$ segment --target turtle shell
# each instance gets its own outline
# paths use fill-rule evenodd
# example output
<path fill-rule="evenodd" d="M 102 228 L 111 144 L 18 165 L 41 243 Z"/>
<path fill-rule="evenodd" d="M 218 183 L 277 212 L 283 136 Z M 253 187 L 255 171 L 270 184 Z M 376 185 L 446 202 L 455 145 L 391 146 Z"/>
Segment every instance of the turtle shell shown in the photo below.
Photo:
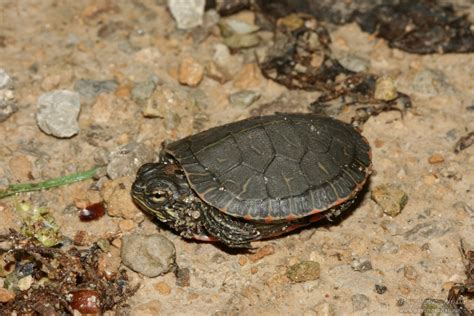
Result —
<path fill-rule="evenodd" d="M 262 220 L 266 222 L 296 219 L 331 209 L 355 197 L 366 181 L 371 171 L 371 152 L 367 141 L 350 125 L 328 117 L 323 117 L 312 114 L 278 114 L 251 118 L 213 128 L 166 145 L 164 150 L 178 161 L 182 167 L 192 188 L 203 201 L 227 214 L 248 220 Z"/>

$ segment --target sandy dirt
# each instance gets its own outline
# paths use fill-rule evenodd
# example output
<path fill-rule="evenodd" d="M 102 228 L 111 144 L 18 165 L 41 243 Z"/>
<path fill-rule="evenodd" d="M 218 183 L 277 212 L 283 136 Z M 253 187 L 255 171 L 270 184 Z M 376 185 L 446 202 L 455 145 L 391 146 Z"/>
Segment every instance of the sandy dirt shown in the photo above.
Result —
<path fill-rule="evenodd" d="M 173 232 L 158 226 L 131 204 L 129 214 L 107 215 L 99 220 L 87 223 L 80 222 L 74 207 L 101 200 L 100 192 L 91 188 L 92 180 L 43 192 L 20 195 L 16 198 L 48 207 L 61 226 L 61 232 L 72 239 L 79 230 L 86 230 L 93 241 L 109 233 L 161 233 L 175 244 L 178 266 L 190 269 L 190 286 L 177 286 L 174 273 L 154 278 L 144 277 L 130 270 L 129 275 L 142 286 L 129 301 L 129 315 L 268 315 L 419 314 L 421 304 L 425 298 L 445 299 L 452 284 L 465 281 L 464 267 L 458 247 L 462 238 L 474 250 L 474 146 L 455 154 L 454 149 L 457 140 L 474 129 L 474 54 L 416 55 L 389 48 L 387 43 L 361 31 L 356 24 L 330 28 L 331 48 L 337 56 L 354 55 L 366 61 L 370 73 L 393 76 L 398 89 L 411 97 L 414 106 L 402 118 L 399 112 L 386 112 L 370 118 L 361 128 L 372 147 L 374 171 L 368 186 L 356 207 L 336 223 L 319 224 L 277 239 L 255 243 L 257 247 L 267 247 L 260 259 L 244 253 L 229 252 L 213 244 L 185 241 Z M 195 87 L 185 87 L 178 82 L 180 62 L 189 57 L 204 67 L 213 59 L 216 45 L 223 42 L 216 25 L 202 42 L 193 41 L 198 35 L 177 30 L 168 9 L 156 1 L 3 1 L 0 5 L 0 66 L 12 77 L 18 111 L 0 125 L 0 173 L 1 185 L 47 179 L 90 168 L 103 162 L 109 153 L 126 143 L 141 142 L 158 155 L 162 141 L 177 139 L 204 129 L 250 116 L 252 111 L 289 90 L 267 79 L 259 73 L 253 50 L 243 50 L 234 55 L 235 71 L 224 84 L 206 75 Z M 46 92 L 58 89 L 74 90 L 74 84 L 79 80 L 114 80 L 119 84 L 115 91 L 100 94 L 90 102 L 82 101 L 79 119 L 80 132 L 72 138 L 60 139 L 43 133 L 38 127 L 35 116 L 38 97 Z M 179 90 L 199 101 L 188 103 L 179 101 L 168 109 L 165 118 L 145 118 L 142 114 L 143 107 L 132 99 L 131 91 L 136 84 L 149 80 L 154 75 L 160 84 Z M 389 217 L 370 197 L 371 189 L 382 184 L 395 184 L 408 194 L 408 204 L 397 217 Z M 319 261 L 321 271 L 318 280 L 294 283 L 286 276 L 288 267 L 303 260 Z M 0 232 L 17 227 L 22 223 L 14 211 L 15 197 L 1 200 Z M 257 91 L 262 96 L 249 107 L 231 105 L 228 99 L 229 94 L 246 89 Z M 294 90 L 291 95 L 300 100 L 298 105 L 274 111 L 307 111 L 315 93 Z M 357 272 L 353 267 L 363 260 L 370 261 L 371 269 Z M 376 285 L 386 287 L 382 294 L 376 292 Z M 350 114 L 342 113 L 339 117 L 348 122 Z"/>

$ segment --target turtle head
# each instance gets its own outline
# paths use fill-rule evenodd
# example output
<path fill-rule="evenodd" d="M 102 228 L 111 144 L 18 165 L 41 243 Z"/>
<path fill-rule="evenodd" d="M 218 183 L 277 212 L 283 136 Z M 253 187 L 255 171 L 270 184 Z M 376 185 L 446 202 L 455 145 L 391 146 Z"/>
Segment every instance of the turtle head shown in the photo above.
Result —
<path fill-rule="evenodd" d="M 132 186 L 132 191 L 131 193 L 134 200 L 141 208 L 157 217 L 160 221 L 167 222 L 170 216 L 173 217 L 173 206 L 176 200 L 179 199 L 180 193 L 179 183 L 177 177 L 171 172 L 168 164 L 160 163 L 146 163 L 138 170 L 136 179 Z"/>
<path fill-rule="evenodd" d="M 203 203 L 189 186 L 185 175 L 181 167 L 174 160 L 154 163 L 147 163 L 141 166 L 137 173 L 136 179 L 132 186 L 131 194 L 134 201 L 144 210 L 181 233 L 185 237 L 191 238 L 202 233 L 201 214 Z"/>

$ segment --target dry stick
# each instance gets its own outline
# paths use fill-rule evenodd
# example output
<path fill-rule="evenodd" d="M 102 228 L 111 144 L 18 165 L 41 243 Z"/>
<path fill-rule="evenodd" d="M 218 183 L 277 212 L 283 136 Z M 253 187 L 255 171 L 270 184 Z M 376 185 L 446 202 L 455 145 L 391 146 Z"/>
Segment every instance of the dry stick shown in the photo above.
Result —
<path fill-rule="evenodd" d="M 4 190 L 0 190 L 0 199 L 19 193 L 35 191 L 52 188 L 86 180 L 92 178 L 96 172 L 101 166 L 97 166 L 87 171 L 74 173 L 69 175 L 52 179 L 37 183 L 26 183 L 14 184 L 10 185 Z"/>

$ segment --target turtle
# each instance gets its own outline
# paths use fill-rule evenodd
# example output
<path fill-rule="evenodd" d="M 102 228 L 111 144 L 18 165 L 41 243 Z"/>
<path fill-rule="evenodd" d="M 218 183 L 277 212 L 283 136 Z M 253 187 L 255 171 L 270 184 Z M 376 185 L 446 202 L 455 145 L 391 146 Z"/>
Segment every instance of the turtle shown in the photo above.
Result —
<path fill-rule="evenodd" d="M 332 220 L 353 204 L 372 171 L 371 149 L 367 140 L 351 125 L 333 118 L 307 113 L 280 113 L 272 115 L 252 117 L 206 130 L 173 142 L 163 143 L 158 162 L 144 163 L 139 169 L 131 190 L 132 198 L 139 207 L 176 231 L 184 238 L 208 241 L 218 241 L 231 248 L 251 248 L 251 242 L 281 235 L 297 228 L 325 218 Z"/>

